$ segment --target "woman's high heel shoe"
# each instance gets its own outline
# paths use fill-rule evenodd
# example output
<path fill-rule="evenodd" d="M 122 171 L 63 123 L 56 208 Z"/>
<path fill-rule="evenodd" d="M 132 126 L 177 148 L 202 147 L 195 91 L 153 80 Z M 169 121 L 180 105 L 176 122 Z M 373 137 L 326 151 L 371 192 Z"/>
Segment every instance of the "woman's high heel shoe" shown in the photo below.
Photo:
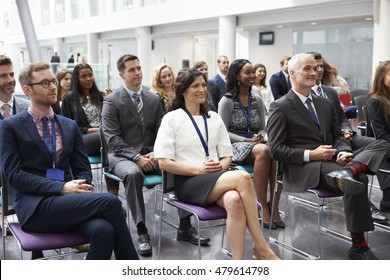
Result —
<path fill-rule="evenodd" d="M 272 221 L 272 222 L 275 226 L 276 228 L 275 229 L 279 228 L 283 229 L 285 228 L 285 224 L 282 220 L 280 221 Z M 271 209 L 270 201 L 267 202 L 267 203 L 269 211 L 272 212 Z M 265 225 L 264 226 L 265 228 Z"/>
<path fill-rule="evenodd" d="M 277 227 L 276 223 L 272 222 L 269 223 L 263 222 L 263 228 L 267 229 L 276 230 L 277 228 Z"/>

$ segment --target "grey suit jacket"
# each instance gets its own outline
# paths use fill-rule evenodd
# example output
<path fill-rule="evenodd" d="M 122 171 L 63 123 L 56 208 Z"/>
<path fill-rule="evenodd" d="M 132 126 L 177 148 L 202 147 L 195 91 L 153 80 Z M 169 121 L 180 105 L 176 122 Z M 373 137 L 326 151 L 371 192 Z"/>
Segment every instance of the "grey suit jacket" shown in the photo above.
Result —
<path fill-rule="evenodd" d="M 328 99 L 321 98 L 313 94 L 313 101 L 319 120 L 321 129 L 321 133 L 311 119 L 305 106 L 291 89 L 288 94 L 270 104 L 270 114 L 267 125 L 269 146 L 272 158 L 279 161 L 283 166 L 283 185 L 285 190 L 289 191 L 300 192 L 318 185 L 320 177 L 321 165 L 321 161 L 303 162 L 304 151 L 314 149 L 321 145 L 334 145 L 342 136 L 339 123 L 338 118 L 333 102 Z M 351 151 L 350 144 L 343 140 L 337 147 L 337 151 Z"/>
<path fill-rule="evenodd" d="M 14 97 L 14 102 L 13 111 L 13 115 L 15 115 L 23 111 L 28 108 L 30 104 L 30 100 L 15 96 Z M 0 113 L 0 120 L 4 119 L 3 118 L 3 117 Z"/>
<path fill-rule="evenodd" d="M 104 135 L 109 147 L 108 152 L 109 168 L 111 171 L 118 162 L 131 159 L 142 151 L 142 147 L 152 151 L 157 134 L 163 115 L 163 108 L 159 96 L 143 88 L 142 94 L 144 123 L 142 126 L 141 120 L 132 99 L 124 87 L 122 85 L 118 90 L 106 97 L 103 104 L 102 115 L 102 124 Z"/>
<path fill-rule="evenodd" d="M 345 113 L 340 104 L 340 100 L 337 91 L 331 87 L 326 86 L 322 86 L 323 89 L 328 98 L 332 101 L 335 107 L 337 114 L 338 115 L 340 124 L 342 129 L 348 129 L 352 130 L 352 129 L 346 116 Z"/>

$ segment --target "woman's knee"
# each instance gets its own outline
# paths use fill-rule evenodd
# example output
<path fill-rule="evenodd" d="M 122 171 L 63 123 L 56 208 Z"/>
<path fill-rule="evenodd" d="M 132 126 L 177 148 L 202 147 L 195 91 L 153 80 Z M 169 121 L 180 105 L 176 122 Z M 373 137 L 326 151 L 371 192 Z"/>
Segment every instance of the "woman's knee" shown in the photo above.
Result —
<path fill-rule="evenodd" d="M 252 152 L 256 160 L 257 159 L 268 159 L 270 158 L 270 154 L 268 145 L 262 144 L 258 144 L 253 147 Z"/>
<path fill-rule="evenodd" d="M 243 202 L 240 195 L 237 191 L 230 191 L 224 194 L 224 202 L 225 208 L 228 213 L 243 214 L 244 212 L 244 207 Z"/>

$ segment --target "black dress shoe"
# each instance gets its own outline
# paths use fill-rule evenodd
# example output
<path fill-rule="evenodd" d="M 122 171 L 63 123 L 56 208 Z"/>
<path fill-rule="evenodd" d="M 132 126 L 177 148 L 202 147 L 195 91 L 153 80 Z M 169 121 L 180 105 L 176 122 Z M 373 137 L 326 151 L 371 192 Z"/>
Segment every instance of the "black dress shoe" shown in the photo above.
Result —
<path fill-rule="evenodd" d="M 285 228 L 285 224 L 282 220 L 278 222 L 273 221 L 273 222 L 276 226 L 278 228 L 284 229 Z"/>
<path fill-rule="evenodd" d="M 263 228 L 266 229 L 276 230 L 277 229 L 277 225 L 273 222 L 269 223 L 265 222 L 263 222 Z"/>
<path fill-rule="evenodd" d="M 382 199 L 380 203 L 380 211 L 385 212 L 389 212 L 390 214 L 390 201 L 387 201 Z"/>
<path fill-rule="evenodd" d="M 385 216 L 381 214 L 378 208 L 371 202 L 370 203 L 370 208 L 372 216 L 373 222 L 375 222 L 381 224 L 386 224 L 389 219 Z"/>
<path fill-rule="evenodd" d="M 32 250 L 31 260 L 39 259 L 44 258 L 43 252 L 39 250 L 34 250 L 33 252 Z"/>
<path fill-rule="evenodd" d="M 350 260 L 378 260 L 378 259 L 373 253 L 370 249 L 367 249 L 367 250 L 363 252 L 359 252 L 355 250 L 351 247 L 348 254 Z"/>
<path fill-rule="evenodd" d="M 210 238 L 199 235 L 194 227 L 192 227 L 186 230 L 182 230 L 179 228 L 177 232 L 177 237 L 175 238 L 179 241 L 186 241 L 196 245 L 198 245 L 198 237 L 200 240 L 200 245 L 205 245 L 211 241 Z"/>
<path fill-rule="evenodd" d="M 143 234 L 138 237 L 137 250 L 139 255 L 144 256 L 148 256 L 152 255 L 152 248 L 150 244 L 150 236 L 147 234 Z"/>
<path fill-rule="evenodd" d="M 357 195 L 361 194 L 365 191 L 365 187 L 364 183 L 361 182 L 356 180 L 352 177 L 348 171 L 344 170 L 337 170 L 339 171 L 334 171 L 327 174 L 326 175 L 325 177 L 328 184 L 329 185 L 334 188 L 339 188 L 344 194 L 351 195 Z"/>

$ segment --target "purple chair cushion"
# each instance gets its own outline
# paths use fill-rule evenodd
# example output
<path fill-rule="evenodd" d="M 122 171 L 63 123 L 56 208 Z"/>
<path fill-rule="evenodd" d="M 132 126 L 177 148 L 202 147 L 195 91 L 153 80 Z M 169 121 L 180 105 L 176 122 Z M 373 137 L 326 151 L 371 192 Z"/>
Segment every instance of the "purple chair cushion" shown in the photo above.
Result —
<path fill-rule="evenodd" d="M 309 192 L 311 192 L 315 194 L 320 198 L 330 198 L 343 196 L 343 192 L 341 190 L 337 189 L 332 190 L 324 188 L 318 187 L 315 188 L 306 190 Z"/>
<path fill-rule="evenodd" d="M 205 207 L 194 205 L 188 204 L 180 201 L 176 199 L 171 199 L 166 202 L 169 204 L 176 207 L 181 208 L 190 212 L 196 213 L 200 220 L 204 221 L 209 220 L 225 219 L 227 218 L 227 214 L 225 209 L 217 205 L 213 205 Z M 261 205 L 257 201 L 257 206 L 258 210 L 261 209 Z"/>
<path fill-rule="evenodd" d="M 46 233 L 29 232 L 22 230 L 20 223 L 9 222 L 9 226 L 15 237 L 18 239 L 21 246 L 24 251 L 41 250 L 47 250 L 74 246 L 89 243 L 89 239 L 77 233 L 73 232 Z"/>

